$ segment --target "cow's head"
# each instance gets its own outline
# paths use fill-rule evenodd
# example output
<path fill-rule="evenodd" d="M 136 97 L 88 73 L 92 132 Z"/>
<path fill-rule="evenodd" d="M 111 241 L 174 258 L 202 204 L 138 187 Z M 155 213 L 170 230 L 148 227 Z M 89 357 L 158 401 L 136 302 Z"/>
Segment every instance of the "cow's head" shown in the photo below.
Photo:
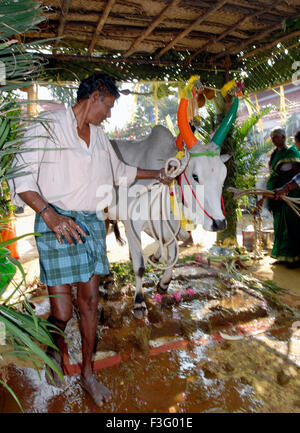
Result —
<path fill-rule="evenodd" d="M 196 145 L 190 153 L 191 157 L 185 172 L 181 177 L 181 182 L 184 195 L 184 213 L 187 218 L 197 224 L 202 223 L 204 230 L 218 231 L 226 229 L 226 220 L 223 211 L 221 201 L 223 185 L 226 177 L 227 171 L 224 163 L 231 157 L 228 155 L 213 154 L 211 150 L 205 150 L 201 145 Z"/>
<path fill-rule="evenodd" d="M 220 155 L 221 146 L 236 116 L 238 105 L 238 99 L 234 98 L 231 108 L 209 143 L 205 145 L 196 139 L 192 131 L 185 116 L 178 117 L 178 122 L 181 137 L 177 139 L 178 148 L 181 139 L 187 146 L 191 157 L 187 168 L 185 172 L 181 177 L 181 181 L 185 192 L 192 188 L 199 193 L 195 195 L 188 194 L 190 204 L 186 199 L 184 212 L 187 218 L 197 224 L 202 223 L 205 230 L 218 231 L 226 229 L 226 221 L 222 207 L 222 189 L 226 177 L 227 171 L 224 163 L 231 157 L 228 155 Z M 185 101 L 181 100 L 180 104 L 185 104 Z M 186 113 L 185 107 L 181 113 Z M 181 112 L 179 106 L 178 114 Z"/>

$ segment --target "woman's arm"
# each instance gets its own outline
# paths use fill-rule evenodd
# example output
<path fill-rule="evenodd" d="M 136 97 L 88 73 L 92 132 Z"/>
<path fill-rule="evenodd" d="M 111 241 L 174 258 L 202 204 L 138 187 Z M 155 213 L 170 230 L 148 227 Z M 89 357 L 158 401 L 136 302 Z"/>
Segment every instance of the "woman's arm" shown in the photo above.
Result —
<path fill-rule="evenodd" d="M 254 209 L 258 212 L 260 212 L 262 208 L 262 206 L 266 198 L 265 196 L 263 197 L 259 200 L 258 201 L 256 205 L 256 209 Z"/>

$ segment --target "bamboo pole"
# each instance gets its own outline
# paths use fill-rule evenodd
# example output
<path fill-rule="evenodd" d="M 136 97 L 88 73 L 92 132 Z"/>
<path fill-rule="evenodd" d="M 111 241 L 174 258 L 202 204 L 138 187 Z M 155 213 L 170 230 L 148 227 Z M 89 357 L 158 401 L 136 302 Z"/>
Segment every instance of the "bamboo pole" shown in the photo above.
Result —
<path fill-rule="evenodd" d="M 165 53 L 173 47 L 178 41 L 182 39 L 190 33 L 193 29 L 204 21 L 207 17 L 221 8 L 228 1 L 226 0 L 221 0 L 215 4 L 211 5 L 209 9 L 202 15 L 199 17 L 182 32 L 175 37 L 175 38 L 160 51 L 156 57 L 158 59 Z"/>
<path fill-rule="evenodd" d="M 88 51 L 88 55 L 91 55 L 94 49 L 96 43 L 97 37 L 100 33 L 103 27 L 112 8 L 115 2 L 115 0 L 108 0 L 102 15 L 99 20 L 95 31 L 92 39 L 89 46 Z"/>
<path fill-rule="evenodd" d="M 161 12 L 149 26 L 133 43 L 129 49 L 124 55 L 125 58 L 129 57 L 132 53 L 134 53 L 142 41 L 148 36 L 152 33 L 152 32 L 157 26 L 165 17 L 170 8 L 177 5 L 179 2 L 179 0 L 173 0 L 171 3 L 164 7 L 162 11 Z"/>

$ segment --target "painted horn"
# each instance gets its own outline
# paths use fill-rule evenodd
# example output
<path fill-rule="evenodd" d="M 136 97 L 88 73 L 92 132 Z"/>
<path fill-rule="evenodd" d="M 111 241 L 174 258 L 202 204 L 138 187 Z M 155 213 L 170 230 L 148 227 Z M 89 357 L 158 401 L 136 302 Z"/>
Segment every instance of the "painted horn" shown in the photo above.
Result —
<path fill-rule="evenodd" d="M 221 149 L 222 144 L 226 137 L 228 133 L 230 128 L 234 122 L 236 118 L 237 111 L 239 102 L 237 97 L 235 97 L 229 111 L 223 120 L 221 124 L 210 141 L 214 143 Z"/>
<path fill-rule="evenodd" d="M 180 133 L 176 141 L 177 146 L 181 151 L 182 149 L 182 140 L 185 142 L 188 148 L 192 148 L 197 142 L 198 141 L 196 137 L 194 135 L 192 131 L 188 122 L 187 115 L 187 109 L 189 100 L 183 97 L 180 101 L 177 113 L 177 120 Z M 179 147 L 181 142 L 181 148 Z"/>
<path fill-rule="evenodd" d="M 176 140 L 176 145 L 179 150 L 183 150 L 183 138 L 181 133 L 179 133 Z"/>

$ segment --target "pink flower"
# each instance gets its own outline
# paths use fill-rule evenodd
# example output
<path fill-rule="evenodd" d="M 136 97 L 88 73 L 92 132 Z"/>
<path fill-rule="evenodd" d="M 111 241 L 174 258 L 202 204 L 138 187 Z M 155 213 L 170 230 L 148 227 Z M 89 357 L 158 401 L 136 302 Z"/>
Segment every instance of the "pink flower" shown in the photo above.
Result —
<path fill-rule="evenodd" d="M 181 294 L 179 290 L 178 292 L 174 293 L 173 296 L 177 302 L 180 302 L 181 298 Z"/>
<path fill-rule="evenodd" d="M 157 302 L 161 303 L 162 301 L 162 295 L 161 295 L 157 293 L 154 295 L 154 299 L 155 298 Z"/>
<path fill-rule="evenodd" d="M 188 296 L 192 296 L 195 295 L 195 291 L 192 289 L 186 289 L 186 293 Z"/>

